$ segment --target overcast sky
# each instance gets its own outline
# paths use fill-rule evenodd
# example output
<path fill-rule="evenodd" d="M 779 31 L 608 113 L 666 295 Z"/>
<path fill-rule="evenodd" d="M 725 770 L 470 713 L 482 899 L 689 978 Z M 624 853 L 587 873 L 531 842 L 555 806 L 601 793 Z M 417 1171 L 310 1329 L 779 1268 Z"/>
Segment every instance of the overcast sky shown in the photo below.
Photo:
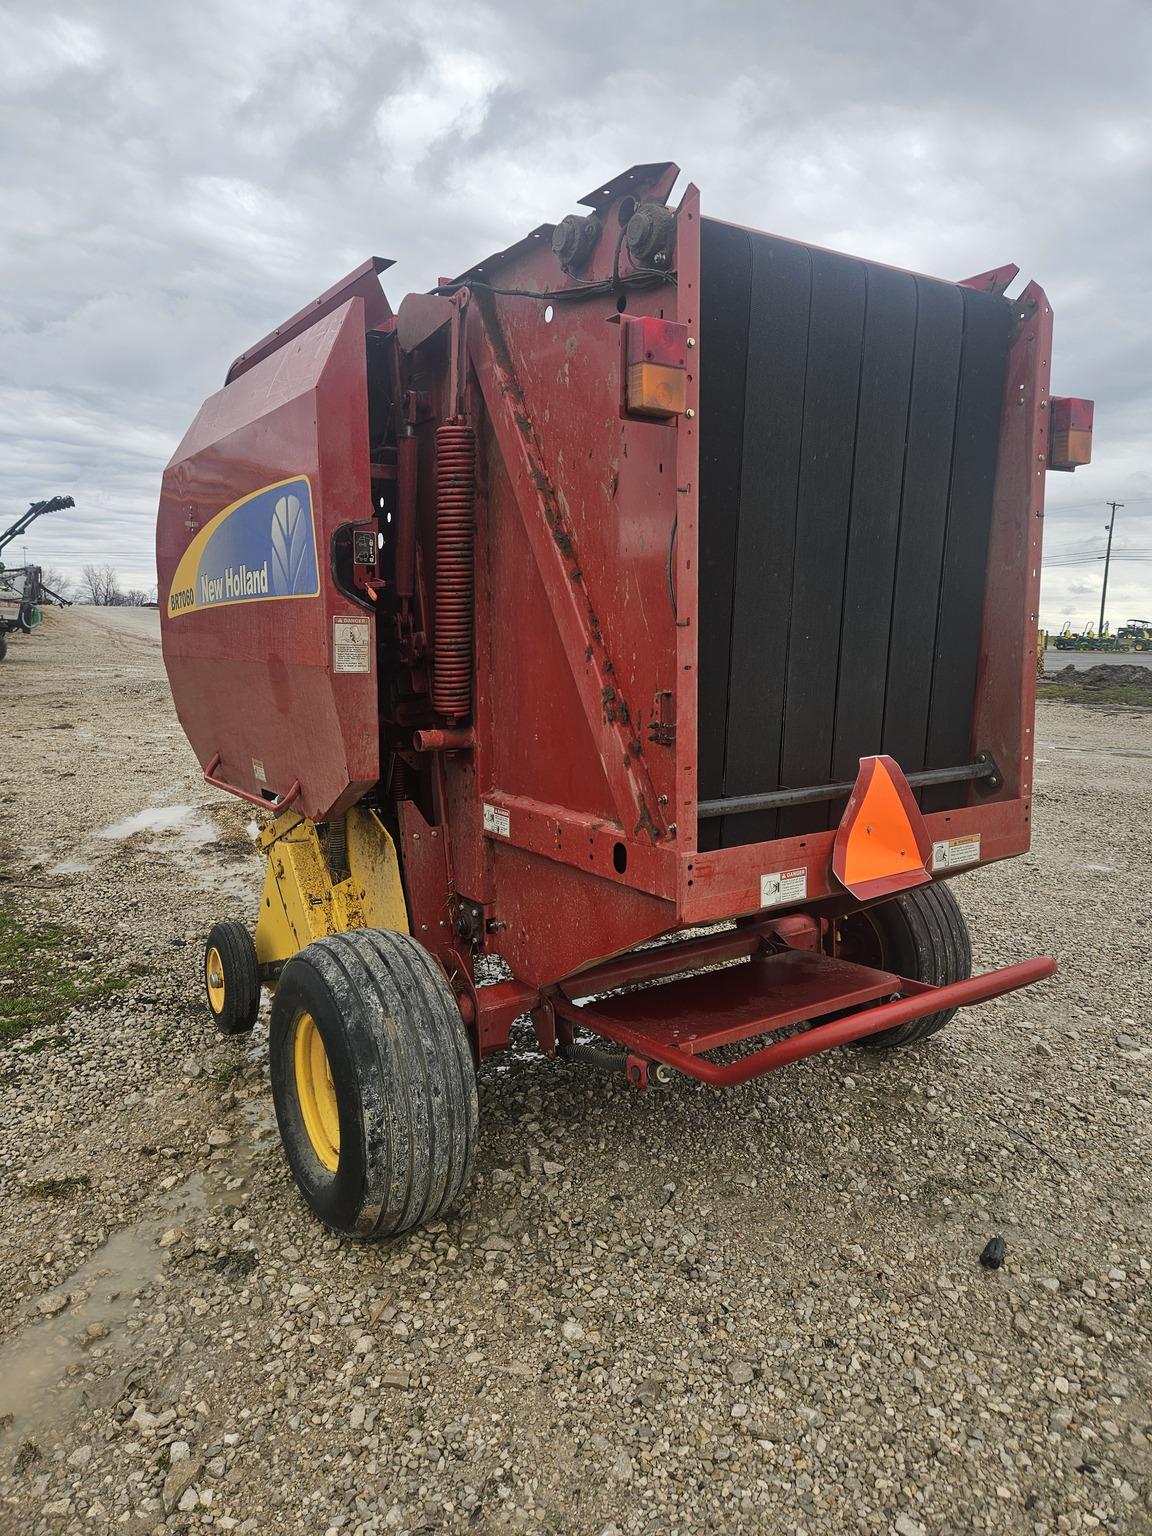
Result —
<path fill-rule="evenodd" d="M 1104 546 L 1105 499 L 1121 499 L 1116 547 L 1152 552 L 1150 305 L 1152 294 L 1152 7 L 1144 0 L 936 3 L 930 0 L 632 6 L 595 0 L 442 6 L 390 3 L 110 0 L 0 0 L 0 528 L 36 497 L 67 491 L 78 511 L 43 519 L 27 541 L 29 557 L 73 572 L 88 560 L 112 562 L 128 585 L 153 585 L 152 528 L 161 469 L 204 397 L 218 387 L 230 358 L 371 253 L 397 260 L 385 283 L 394 303 L 575 209 L 578 197 L 636 161 L 674 159 L 701 188 L 706 213 L 955 279 L 1013 260 L 1045 286 L 1056 315 L 1054 390 L 1097 400 L 1093 466 L 1050 478 L 1046 554 Z M 1047 568 L 1042 618 L 1051 627 L 1097 613 L 1100 564 Z M 1152 611 L 1152 560 L 1114 566 L 1112 622 Z"/>

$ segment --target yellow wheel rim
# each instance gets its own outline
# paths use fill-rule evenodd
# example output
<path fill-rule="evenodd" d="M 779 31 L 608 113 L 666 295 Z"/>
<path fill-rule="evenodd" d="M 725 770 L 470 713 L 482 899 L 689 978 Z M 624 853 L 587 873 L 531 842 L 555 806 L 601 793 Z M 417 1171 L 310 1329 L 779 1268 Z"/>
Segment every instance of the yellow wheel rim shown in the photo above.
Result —
<path fill-rule="evenodd" d="M 294 1042 L 294 1063 L 297 1095 L 305 1128 L 317 1157 L 326 1169 L 334 1172 L 339 1164 L 340 1130 L 337 1099 L 328 1057 L 320 1033 L 312 1016 L 302 1012 L 297 1021 Z"/>
<path fill-rule="evenodd" d="M 223 963 L 219 950 L 215 947 L 209 947 L 205 960 L 205 975 L 209 1004 L 216 1016 L 222 1014 L 225 1002 L 225 988 Z"/>

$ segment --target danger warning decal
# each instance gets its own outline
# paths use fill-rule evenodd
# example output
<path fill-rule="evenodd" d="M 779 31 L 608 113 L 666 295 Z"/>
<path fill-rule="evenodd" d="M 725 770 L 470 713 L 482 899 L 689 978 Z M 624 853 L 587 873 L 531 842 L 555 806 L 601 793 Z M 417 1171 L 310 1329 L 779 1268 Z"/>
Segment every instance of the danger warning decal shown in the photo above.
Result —
<path fill-rule="evenodd" d="M 310 482 L 301 475 L 263 488 L 224 508 L 196 533 L 177 566 L 168 598 L 167 611 L 169 619 L 202 609 L 243 602 L 317 596 L 320 590 Z"/>

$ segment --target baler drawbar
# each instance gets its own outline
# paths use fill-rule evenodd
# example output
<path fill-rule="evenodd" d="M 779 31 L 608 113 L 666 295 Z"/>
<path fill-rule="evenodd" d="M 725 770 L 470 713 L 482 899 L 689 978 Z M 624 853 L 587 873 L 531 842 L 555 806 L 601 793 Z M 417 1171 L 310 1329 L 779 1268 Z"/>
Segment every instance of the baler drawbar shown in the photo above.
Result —
<path fill-rule="evenodd" d="M 207 1004 L 224 1033 L 251 1030 L 268 989 L 272 1087 L 287 1157 L 306 1200 L 331 1227 L 368 1238 L 405 1230 L 450 1209 L 468 1179 L 478 1128 L 475 1070 L 528 1014 L 543 1053 L 616 1069 L 639 1087 L 672 1071 L 724 1088 L 849 1041 L 888 1047 L 935 1034 L 955 1012 L 1052 975 L 1055 961 L 1039 957 L 973 978 L 966 927 L 947 880 L 1029 848 L 1038 605 L 1044 473 L 1089 461 L 1092 403 L 1049 395 L 1052 310 L 1035 282 L 1009 300 L 1014 266 L 946 282 L 703 217 L 694 185 L 670 205 L 677 167 L 649 163 L 604 183 L 573 213 L 392 310 L 378 280 L 391 263 L 374 257 L 235 360 L 165 470 L 157 534 L 164 653 L 178 712 L 209 783 L 264 808 L 265 886 L 256 926 L 217 923 L 204 948 Z"/>

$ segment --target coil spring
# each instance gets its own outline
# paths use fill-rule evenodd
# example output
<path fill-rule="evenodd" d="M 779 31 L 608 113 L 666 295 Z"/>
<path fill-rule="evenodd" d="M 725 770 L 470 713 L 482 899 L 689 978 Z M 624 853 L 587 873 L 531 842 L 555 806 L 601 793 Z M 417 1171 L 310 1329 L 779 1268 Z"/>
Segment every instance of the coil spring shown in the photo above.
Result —
<path fill-rule="evenodd" d="M 470 713 L 472 677 L 474 568 L 475 436 L 471 426 L 449 422 L 436 430 L 436 523 L 433 706 L 438 713 L 457 719 Z"/>

